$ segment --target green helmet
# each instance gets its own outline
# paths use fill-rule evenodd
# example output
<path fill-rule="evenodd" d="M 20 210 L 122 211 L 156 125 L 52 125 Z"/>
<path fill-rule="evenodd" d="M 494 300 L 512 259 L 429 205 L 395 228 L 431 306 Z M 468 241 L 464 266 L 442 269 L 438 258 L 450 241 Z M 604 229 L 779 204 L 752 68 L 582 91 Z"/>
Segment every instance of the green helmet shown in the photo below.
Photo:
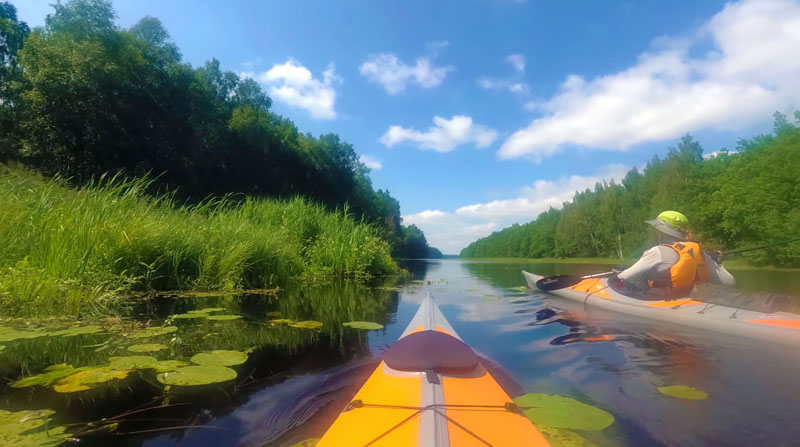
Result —
<path fill-rule="evenodd" d="M 680 239 L 684 239 L 687 234 L 687 230 L 689 222 L 685 215 L 679 212 L 668 210 L 659 214 L 656 219 L 647 221 L 645 221 L 657 230 L 672 237 Z"/>

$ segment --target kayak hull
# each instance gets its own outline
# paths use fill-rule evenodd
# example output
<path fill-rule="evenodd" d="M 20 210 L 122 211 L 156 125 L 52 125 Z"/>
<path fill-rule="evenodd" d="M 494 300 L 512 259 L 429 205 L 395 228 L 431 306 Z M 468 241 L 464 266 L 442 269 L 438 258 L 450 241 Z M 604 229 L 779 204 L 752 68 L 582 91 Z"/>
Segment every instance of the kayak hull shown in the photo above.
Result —
<path fill-rule="evenodd" d="M 437 338 L 454 339 L 449 342 L 463 344 L 463 342 L 435 304 L 432 297 L 428 296 L 398 341 L 385 353 L 384 358 L 319 442 L 317 447 L 404 446 L 428 446 L 435 447 L 458 446 L 550 446 L 533 424 L 519 412 L 509 411 L 505 406 L 513 400 L 480 362 L 458 371 L 405 371 L 392 368 L 391 351 L 408 337 L 425 339 L 430 331 L 439 333 Z"/>
<path fill-rule="evenodd" d="M 570 287 L 546 292 L 554 295 L 584 304 L 586 308 L 598 308 L 639 317 L 683 325 L 732 336 L 748 338 L 784 345 L 800 346 L 800 315 L 784 312 L 766 313 L 698 301 L 688 297 L 666 300 L 643 300 L 624 295 L 609 287 L 607 278 L 590 278 L 582 281 Z M 529 288 L 538 290 L 536 282 L 543 277 L 523 270 L 522 272 Z"/>

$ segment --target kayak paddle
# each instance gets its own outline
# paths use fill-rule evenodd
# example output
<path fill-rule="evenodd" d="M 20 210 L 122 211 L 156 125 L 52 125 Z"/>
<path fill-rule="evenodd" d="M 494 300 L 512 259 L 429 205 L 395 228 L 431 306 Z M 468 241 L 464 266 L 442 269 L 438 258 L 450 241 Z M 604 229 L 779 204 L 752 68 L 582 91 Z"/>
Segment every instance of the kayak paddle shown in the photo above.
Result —
<path fill-rule="evenodd" d="M 566 288 L 577 284 L 583 280 L 587 279 L 607 277 L 617 273 L 613 271 L 579 277 L 576 275 L 559 275 L 541 278 L 536 282 L 536 286 L 543 291 L 551 291 Z"/>

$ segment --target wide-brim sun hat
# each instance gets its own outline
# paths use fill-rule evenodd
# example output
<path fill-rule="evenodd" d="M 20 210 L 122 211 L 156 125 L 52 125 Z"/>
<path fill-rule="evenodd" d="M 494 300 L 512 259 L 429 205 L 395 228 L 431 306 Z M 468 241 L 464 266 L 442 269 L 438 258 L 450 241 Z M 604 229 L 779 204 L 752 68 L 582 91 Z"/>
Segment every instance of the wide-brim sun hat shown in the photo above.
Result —
<path fill-rule="evenodd" d="M 652 226 L 658 231 L 675 238 L 684 239 L 687 235 L 685 228 L 688 224 L 688 219 L 681 213 L 674 211 L 664 211 L 655 219 L 646 221 L 644 222 Z"/>

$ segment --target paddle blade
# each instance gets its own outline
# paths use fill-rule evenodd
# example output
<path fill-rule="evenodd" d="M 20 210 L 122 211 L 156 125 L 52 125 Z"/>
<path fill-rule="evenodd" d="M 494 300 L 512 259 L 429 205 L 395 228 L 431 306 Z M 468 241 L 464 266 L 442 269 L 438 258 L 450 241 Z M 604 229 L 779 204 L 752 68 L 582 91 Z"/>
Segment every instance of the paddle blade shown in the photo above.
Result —
<path fill-rule="evenodd" d="M 536 283 L 537 288 L 543 291 L 549 291 L 561 289 L 569 287 L 579 283 L 582 279 L 581 277 L 574 275 L 557 275 L 539 279 Z"/>

